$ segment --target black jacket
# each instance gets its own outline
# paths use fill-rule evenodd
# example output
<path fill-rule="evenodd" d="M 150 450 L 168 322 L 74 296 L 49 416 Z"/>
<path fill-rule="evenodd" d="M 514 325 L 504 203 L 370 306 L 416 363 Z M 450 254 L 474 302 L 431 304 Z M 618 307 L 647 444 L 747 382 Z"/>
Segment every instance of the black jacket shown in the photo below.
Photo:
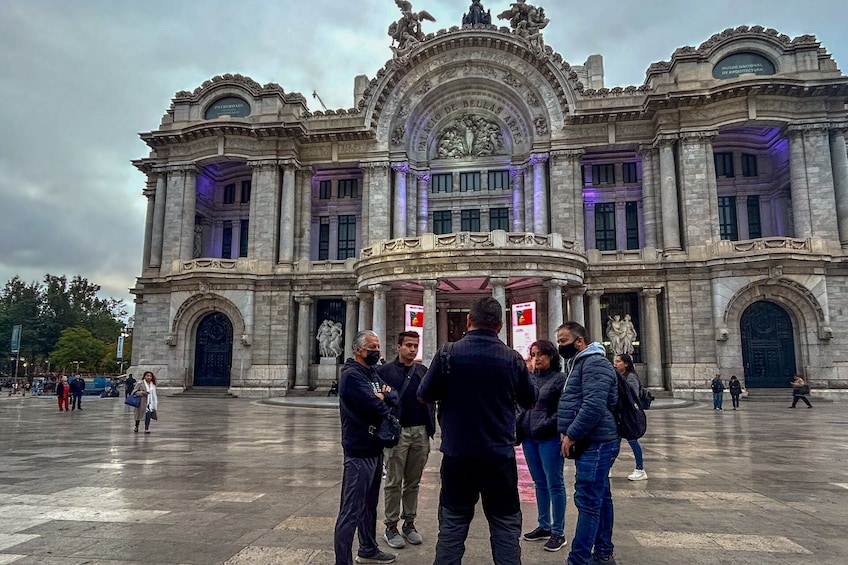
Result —
<path fill-rule="evenodd" d="M 390 413 L 397 400 L 397 392 L 393 390 L 382 400 L 375 395 L 385 383 L 381 380 L 374 368 L 365 367 L 352 358 L 348 358 L 342 370 L 339 386 L 339 394 L 342 443 L 345 454 L 351 457 L 373 457 L 382 454 L 382 445 L 369 431 L 370 426 L 378 427 L 384 416 Z"/>
<path fill-rule="evenodd" d="M 402 428 L 417 425 L 425 425 L 427 433 L 432 439 L 435 433 L 435 412 L 433 403 L 423 404 L 417 399 L 417 391 L 420 384 L 427 371 L 427 367 L 419 363 L 414 363 L 409 383 L 399 399 L 393 413 L 399 418 Z M 404 383 L 410 370 L 397 357 L 392 361 L 377 368 L 377 373 L 381 379 L 400 395 Z"/>
<path fill-rule="evenodd" d="M 536 404 L 530 410 L 524 410 L 520 417 L 521 427 L 524 438 L 539 441 L 547 440 L 557 436 L 557 412 L 559 400 L 565 383 L 565 375 L 561 372 L 548 369 L 536 377 L 536 382 L 539 392 Z"/>

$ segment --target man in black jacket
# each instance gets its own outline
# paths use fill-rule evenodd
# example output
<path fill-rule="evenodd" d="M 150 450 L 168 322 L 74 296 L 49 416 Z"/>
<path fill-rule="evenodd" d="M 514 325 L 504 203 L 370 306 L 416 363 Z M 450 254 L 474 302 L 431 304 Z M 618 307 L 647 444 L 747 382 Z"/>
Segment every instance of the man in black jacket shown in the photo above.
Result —
<path fill-rule="evenodd" d="M 535 403 L 537 392 L 523 358 L 497 338 L 503 323 L 503 308 L 493 297 L 475 300 L 467 317 L 468 333 L 448 350 L 446 364 L 438 353 L 417 392 L 424 402 L 440 402 L 439 419 L 442 431 L 442 457 L 439 515 L 439 532 L 434 563 L 438 565 L 459 565 L 465 550 L 465 541 L 478 498 L 482 498 L 483 509 L 489 524 L 493 558 L 496 565 L 521 565 L 520 538 L 522 521 L 518 491 L 517 468 L 514 449 L 516 405 L 529 409 Z"/>
<path fill-rule="evenodd" d="M 372 330 L 365 330 L 356 334 L 352 346 L 354 357 L 347 360 L 341 374 L 339 396 L 344 466 L 340 500 L 340 509 L 334 532 L 335 565 L 352 565 L 352 549 L 354 533 L 358 530 L 360 544 L 355 563 L 393 563 L 397 556 L 380 551 L 376 541 L 376 518 L 382 472 L 383 446 L 372 433 L 397 402 L 397 393 L 379 378 L 374 368 L 380 358 L 380 345 L 378 336 Z"/>
<path fill-rule="evenodd" d="M 85 389 L 85 382 L 81 376 L 77 375 L 74 380 L 70 383 L 71 399 L 71 409 L 72 411 L 77 408 L 82 411 L 81 403 L 81 399 Z"/>
<path fill-rule="evenodd" d="M 406 539 L 412 545 L 421 544 L 423 540 L 414 523 L 417 513 L 419 485 L 430 452 L 430 439 L 435 433 L 435 420 L 432 405 L 418 402 L 417 391 L 421 381 L 427 370 L 425 366 L 415 362 L 419 347 L 419 335 L 411 330 L 398 334 L 397 347 L 398 355 L 395 360 L 378 367 L 379 377 L 400 394 L 399 402 L 395 412 L 401 424 L 402 432 L 398 446 L 385 450 L 386 472 L 384 490 L 385 522 L 386 528 L 384 538 L 392 548 L 404 548 Z M 405 522 L 398 532 L 397 523 L 401 517 Z"/>

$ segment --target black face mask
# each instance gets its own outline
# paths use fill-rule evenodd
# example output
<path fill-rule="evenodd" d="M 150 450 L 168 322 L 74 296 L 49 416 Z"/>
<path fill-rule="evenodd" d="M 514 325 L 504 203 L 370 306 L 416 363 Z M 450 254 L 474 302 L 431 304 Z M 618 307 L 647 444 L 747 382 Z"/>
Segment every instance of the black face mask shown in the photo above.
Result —
<path fill-rule="evenodd" d="M 575 356 L 578 352 L 576 347 L 573 342 L 569 344 L 562 344 L 558 346 L 558 351 L 561 356 L 566 359 L 569 359 Z"/>
<path fill-rule="evenodd" d="M 372 366 L 376 365 L 380 359 L 380 350 L 367 350 L 364 360 L 367 365 Z"/>

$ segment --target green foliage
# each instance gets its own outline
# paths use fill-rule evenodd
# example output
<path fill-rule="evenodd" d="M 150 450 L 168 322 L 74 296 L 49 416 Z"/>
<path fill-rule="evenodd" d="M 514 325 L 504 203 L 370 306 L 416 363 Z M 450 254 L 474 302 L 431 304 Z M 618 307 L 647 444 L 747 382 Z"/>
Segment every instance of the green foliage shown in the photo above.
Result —
<path fill-rule="evenodd" d="M 80 361 L 78 369 L 82 372 L 90 372 L 102 370 L 103 361 L 110 352 L 111 343 L 96 339 L 88 329 L 77 326 L 62 331 L 55 348 L 50 355 L 53 367 L 65 371 L 77 370 L 77 365 L 76 361 Z"/>

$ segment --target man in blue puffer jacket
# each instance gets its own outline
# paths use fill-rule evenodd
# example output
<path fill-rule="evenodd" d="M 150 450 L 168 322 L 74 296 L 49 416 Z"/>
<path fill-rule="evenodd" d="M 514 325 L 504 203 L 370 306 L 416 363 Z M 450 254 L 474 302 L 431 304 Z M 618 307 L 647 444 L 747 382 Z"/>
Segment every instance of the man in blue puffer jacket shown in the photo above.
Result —
<path fill-rule="evenodd" d="M 575 322 L 567 322 L 557 329 L 558 352 L 568 360 L 566 368 L 566 381 L 558 407 L 558 427 L 563 455 L 575 459 L 576 476 L 574 501 L 579 514 L 571 550 L 567 561 L 567 565 L 585 565 L 591 562 L 614 565 L 612 534 L 614 515 L 608 473 L 619 451 L 620 438 L 612 411 L 617 402 L 617 386 L 615 370 L 607 358 L 603 345 L 597 342 L 588 344 L 585 327 Z M 576 458 L 571 450 L 578 448 Z"/>

